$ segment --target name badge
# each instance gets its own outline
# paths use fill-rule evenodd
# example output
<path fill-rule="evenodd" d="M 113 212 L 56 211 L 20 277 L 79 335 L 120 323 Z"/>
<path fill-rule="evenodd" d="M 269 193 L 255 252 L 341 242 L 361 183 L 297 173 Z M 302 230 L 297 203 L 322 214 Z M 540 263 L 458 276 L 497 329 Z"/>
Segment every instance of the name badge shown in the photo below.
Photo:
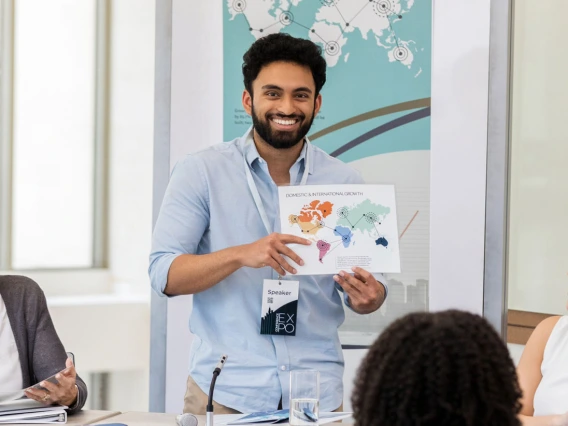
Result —
<path fill-rule="evenodd" d="M 263 295 L 260 334 L 276 335 L 295 336 L 297 325 L 297 311 L 299 288 L 299 281 L 279 280 L 264 280 L 263 289 Z"/>

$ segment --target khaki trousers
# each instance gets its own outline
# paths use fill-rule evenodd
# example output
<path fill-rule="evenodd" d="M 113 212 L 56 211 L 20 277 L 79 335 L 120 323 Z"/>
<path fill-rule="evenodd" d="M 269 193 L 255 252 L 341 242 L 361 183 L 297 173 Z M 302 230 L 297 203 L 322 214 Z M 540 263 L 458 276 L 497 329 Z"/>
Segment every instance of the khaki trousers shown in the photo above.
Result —
<path fill-rule="evenodd" d="M 206 415 L 206 408 L 208 400 L 208 395 L 204 393 L 194 380 L 188 375 L 186 392 L 184 398 L 184 404 L 183 413 L 190 413 L 196 415 Z M 240 414 L 240 412 L 213 401 L 214 411 L 217 414 Z M 343 403 L 334 411 L 339 412 L 343 411 Z"/>
<path fill-rule="evenodd" d="M 184 404 L 183 413 L 190 413 L 196 415 L 206 415 L 206 408 L 208 400 L 208 395 L 204 393 L 191 376 L 188 376 L 186 392 L 184 398 Z M 240 412 L 213 401 L 214 411 L 217 414 L 240 414 Z"/>

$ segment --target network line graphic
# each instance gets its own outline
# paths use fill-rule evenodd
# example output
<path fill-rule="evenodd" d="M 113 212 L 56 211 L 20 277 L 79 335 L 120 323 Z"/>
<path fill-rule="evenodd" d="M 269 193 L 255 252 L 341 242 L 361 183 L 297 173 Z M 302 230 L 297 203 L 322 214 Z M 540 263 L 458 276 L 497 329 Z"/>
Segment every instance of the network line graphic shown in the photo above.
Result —
<path fill-rule="evenodd" d="M 337 210 L 337 216 L 347 222 L 348 226 L 338 225 L 334 227 L 329 227 L 323 219 L 316 223 L 310 222 L 313 226 L 308 228 L 305 226 L 306 222 L 302 224 L 298 215 L 289 215 L 289 223 L 296 224 L 301 228 L 301 232 L 312 236 L 316 236 L 318 231 L 325 228 L 331 230 L 335 236 L 340 237 L 339 239 L 331 241 L 321 238 L 317 240 L 316 245 L 319 252 L 319 262 L 323 263 L 324 258 L 336 249 L 342 245 L 346 248 L 355 243 L 354 241 L 353 230 L 357 229 L 357 226 L 361 220 L 373 225 L 373 227 L 376 232 L 376 238 L 372 237 L 376 246 L 388 247 L 389 241 L 379 231 L 376 224 L 381 225 L 380 221 L 374 212 L 367 212 L 362 214 L 357 220 L 350 221 L 350 209 L 347 207 L 342 207 Z M 324 216 L 327 213 L 323 211 Z"/>
<path fill-rule="evenodd" d="M 404 17 L 395 11 L 395 6 L 392 0 L 364 0 L 363 6 L 349 19 L 341 12 L 340 6 L 341 0 L 318 0 L 323 6 L 335 8 L 343 21 L 339 26 L 341 33 L 337 39 L 333 40 L 326 39 L 319 34 L 315 29 L 311 29 L 299 22 L 291 11 L 292 2 L 286 11 L 282 11 L 278 17 L 277 21 L 267 26 L 259 28 L 254 28 L 251 24 L 245 13 L 247 6 L 247 1 L 253 0 L 233 0 L 231 7 L 236 14 L 242 14 L 246 21 L 251 33 L 257 33 L 262 37 L 271 27 L 280 24 L 284 27 L 295 25 L 302 27 L 312 33 L 322 41 L 326 54 L 330 56 L 337 56 L 341 51 L 341 47 L 338 42 L 348 29 L 364 11 L 372 10 L 378 17 L 387 19 L 389 24 L 389 28 L 396 46 L 393 53 L 394 59 L 400 62 L 404 61 L 408 58 L 409 54 L 408 48 L 402 44 L 394 29 L 392 24 L 395 19 L 401 19 Z M 356 0 L 343 0 L 352 2 Z"/>

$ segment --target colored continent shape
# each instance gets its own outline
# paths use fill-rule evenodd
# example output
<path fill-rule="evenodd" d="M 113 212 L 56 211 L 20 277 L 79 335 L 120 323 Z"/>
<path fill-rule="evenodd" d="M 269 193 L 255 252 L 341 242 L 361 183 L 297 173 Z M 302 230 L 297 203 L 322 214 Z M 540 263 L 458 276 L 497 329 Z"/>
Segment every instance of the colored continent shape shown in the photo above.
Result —
<path fill-rule="evenodd" d="M 299 224 L 303 234 L 316 235 L 319 230 L 324 227 L 322 220 L 330 215 L 333 210 L 333 204 L 328 201 L 321 202 L 320 200 L 315 200 L 310 203 L 305 205 L 304 206 L 299 214 L 300 215 L 289 215 L 289 222 L 292 224 Z"/>
<path fill-rule="evenodd" d="M 375 242 L 377 246 L 381 245 L 385 247 L 385 248 L 388 247 L 388 243 L 389 244 L 386 238 L 382 237 L 381 237 L 376 240 L 375 241 Z"/>
<path fill-rule="evenodd" d="M 320 239 L 317 243 L 317 247 L 319 251 L 319 259 L 320 263 L 323 263 L 323 257 L 327 254 L 330 249 L 331 245 L 325 241 Z"/>
<path fill-rule="evenodd" d="M 333 204 L 328 201 L 322 202 L 318 200 L 314 200 L 309 204 L 304 206 L 298 217 L 301 222 L 307 222 L 312 221 L 315 219 L 319 221 L 329 216 L 332 212 Z"/>
<path fill-rule="evenodd" d="M 368 199 L 352 207 L 343 207 L 338 210 L 340 213 L 337 225 L 348 227 L 353 230 L 357 230 L 361 232 L 377 232 L 377 228 L 391 211 L 392 210 L 388 207 L 373 203 Z"/>
<path fill-rule="evenodd" d="M 341 237 L 342 238 L 342 242 L 345 248 L 349 247 L 350 244 L 352 239 L 353 234 L 349 228 L 340 226 L 337 226 L 334 230 L 334 234 Z"/>

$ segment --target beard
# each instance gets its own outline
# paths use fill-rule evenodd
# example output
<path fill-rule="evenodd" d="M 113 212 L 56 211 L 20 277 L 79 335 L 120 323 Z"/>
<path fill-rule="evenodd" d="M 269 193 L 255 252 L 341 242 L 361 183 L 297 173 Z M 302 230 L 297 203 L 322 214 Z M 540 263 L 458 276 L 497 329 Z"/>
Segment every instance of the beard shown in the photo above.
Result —
<path fill-rule="evenodd" d="M 252 114 L 253 126 L 259 136 L 271 146 L 276 149 L 288 149 L 294 146 L 303 140 L 311 128 L 315 115 L 315 107 L 310 118 L 307 120 L 304 114 L 299 115 L 295 114 L 291 115 L 275 114 L 267 114 L 264 120 L 261 120 L 259 116 L 257 115 L 253 105 Z M 269 120 L 273 117 L 284 119 L 290 119 L 299 120 L 300 123 L 303 123 L 296 131 L 285 131 L 273 130 Z"/>

